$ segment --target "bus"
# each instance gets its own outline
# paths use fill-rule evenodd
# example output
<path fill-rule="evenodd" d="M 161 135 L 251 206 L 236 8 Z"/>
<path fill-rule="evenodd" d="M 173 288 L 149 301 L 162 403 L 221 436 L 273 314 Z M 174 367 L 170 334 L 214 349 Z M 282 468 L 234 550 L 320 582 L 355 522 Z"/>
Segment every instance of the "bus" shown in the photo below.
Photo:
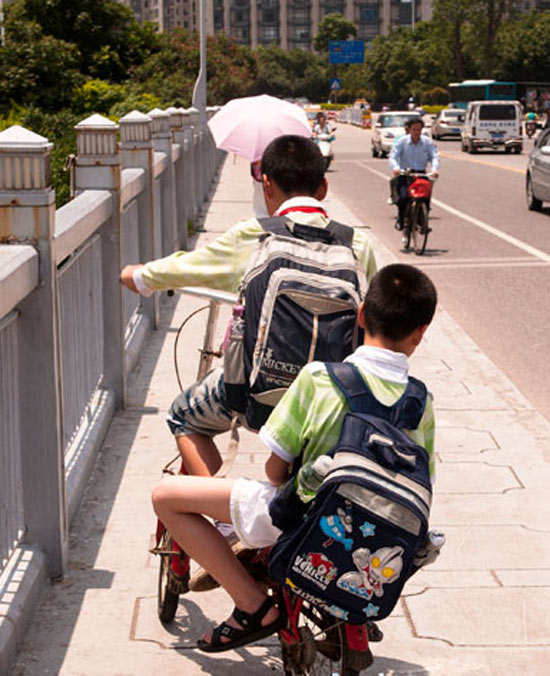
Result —
<path fill-rule="evenodd" d="M 506 82 L 487 79 L 488 80 L 467 80 L 457 83 L 450 83 L 448 87 L 450 95 L 450 103 L 451 107 L 467 108 L 468 102 L 476 100 L 495 100 L 499 101 L 512 100 L 517 100 L 517 84 L 514 82 Z"/>

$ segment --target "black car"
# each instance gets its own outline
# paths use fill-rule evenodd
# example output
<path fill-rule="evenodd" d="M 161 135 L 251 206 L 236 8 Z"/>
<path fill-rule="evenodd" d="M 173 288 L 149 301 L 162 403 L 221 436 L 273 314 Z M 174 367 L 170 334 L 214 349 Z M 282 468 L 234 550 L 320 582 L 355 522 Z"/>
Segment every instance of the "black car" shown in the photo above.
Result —
<path fill-rule="evenodd" d="M 542 202 L 550 202 L 550 128 L 542 129 L 529 156 L 526 177 L 526 193 L 527 205 L 530 210 L 539 210 L 542 206 Z"/>

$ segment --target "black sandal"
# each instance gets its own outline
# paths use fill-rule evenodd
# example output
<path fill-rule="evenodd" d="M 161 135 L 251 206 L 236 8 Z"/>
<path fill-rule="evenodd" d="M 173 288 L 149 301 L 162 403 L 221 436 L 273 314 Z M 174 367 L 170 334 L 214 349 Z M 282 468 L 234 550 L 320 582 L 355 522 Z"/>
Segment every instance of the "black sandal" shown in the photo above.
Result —
<path fill-rule="evenodd" d="M 235 607 L 231 617 L 239 624 L 241 628 L 232 627 L 224 621 L 213 630 L 210 642 L 199 639 L 196 646 L 202 651 L 212 653 L 235 649 L 269 636 L 281 627 L 281 615 L 273 622 L 265 626 L 260 625 L 262 620 L 270 609 L 274 606 L 273 598 L 268 597 L 255 613 L 247 613 Z M 222 637 L 230 639 L 229 641 L 221 641 Z"/>

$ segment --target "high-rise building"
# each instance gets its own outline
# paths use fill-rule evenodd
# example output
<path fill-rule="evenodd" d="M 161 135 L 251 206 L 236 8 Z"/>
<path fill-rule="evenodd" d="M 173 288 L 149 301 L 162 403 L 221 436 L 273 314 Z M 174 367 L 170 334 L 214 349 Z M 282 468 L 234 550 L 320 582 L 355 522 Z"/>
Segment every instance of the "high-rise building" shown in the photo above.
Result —
<path fill-rule="evenodd" d="M 313 50 L 313 40 L 318 31 L 319 23 L 326 14 L 338 12 L 356 25 L 358 33 L 357 38 L 369 43 L 378 35 L 387 33 L 392 27 L 403 25 L 413 26 L 415 22 L 431 19 L 432 13 L 432 0 L 206 0 L 206 21 L 208 34 L 224 32 L 239 43 L 255 47 L 274 43 L 286 49 Z M 120 0 L 132 8 L 138 21 L 153 21 L 159 26 L 159 30 L 169 30 L 178 26 L 191 31 L 199 31 L 200 0 Z M 526 0 L 530 2 L 540 2 L 544 0 Z"/>

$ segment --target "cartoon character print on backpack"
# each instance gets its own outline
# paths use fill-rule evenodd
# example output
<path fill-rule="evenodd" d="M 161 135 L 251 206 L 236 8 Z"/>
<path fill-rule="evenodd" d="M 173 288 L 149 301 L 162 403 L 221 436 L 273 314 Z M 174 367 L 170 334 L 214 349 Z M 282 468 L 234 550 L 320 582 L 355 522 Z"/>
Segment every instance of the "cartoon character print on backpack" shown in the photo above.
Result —
<path fill-rule="evenodd" d="M 317 552 L 311 552 L 306 555 L 297 554 L 292 567 L 295 572 L 317 585 L 320 589 L 325 590 L 332 580 L 336 578 L 338 573 L 338 569 L 330 559 L 325 554 Z"/>
<path fill-rule="evenodd" d="M 351 551 L 353 544 L 353 539 L 347 536 L 353 532 L 353 522 L 351 512 L 351 504 L 347 502 L 345 510 L 337 507 L 336 514 L 321 517 L 320 522 L 320 527 L 324 534 L 328 536 L 328 540 L 322 546 L 327 547 L 335 541 L 343 545 L 347 552 Z"/>
<path fill-rule="evenodd" d="M 352 555 L 353 562 L 357 568 L 357 572 L 346 572 L 335 582 L 339 588 L 369 601 L 373 596 L 380 597 L 384 594 L 383 585 L 391 583 L 398 579 L 403 567 L 403 560 L 402 556 L 404 551 L 401 546 L 381 547 L 372 553 L 368 548 L 360 548 L 354 551 Z"/>

